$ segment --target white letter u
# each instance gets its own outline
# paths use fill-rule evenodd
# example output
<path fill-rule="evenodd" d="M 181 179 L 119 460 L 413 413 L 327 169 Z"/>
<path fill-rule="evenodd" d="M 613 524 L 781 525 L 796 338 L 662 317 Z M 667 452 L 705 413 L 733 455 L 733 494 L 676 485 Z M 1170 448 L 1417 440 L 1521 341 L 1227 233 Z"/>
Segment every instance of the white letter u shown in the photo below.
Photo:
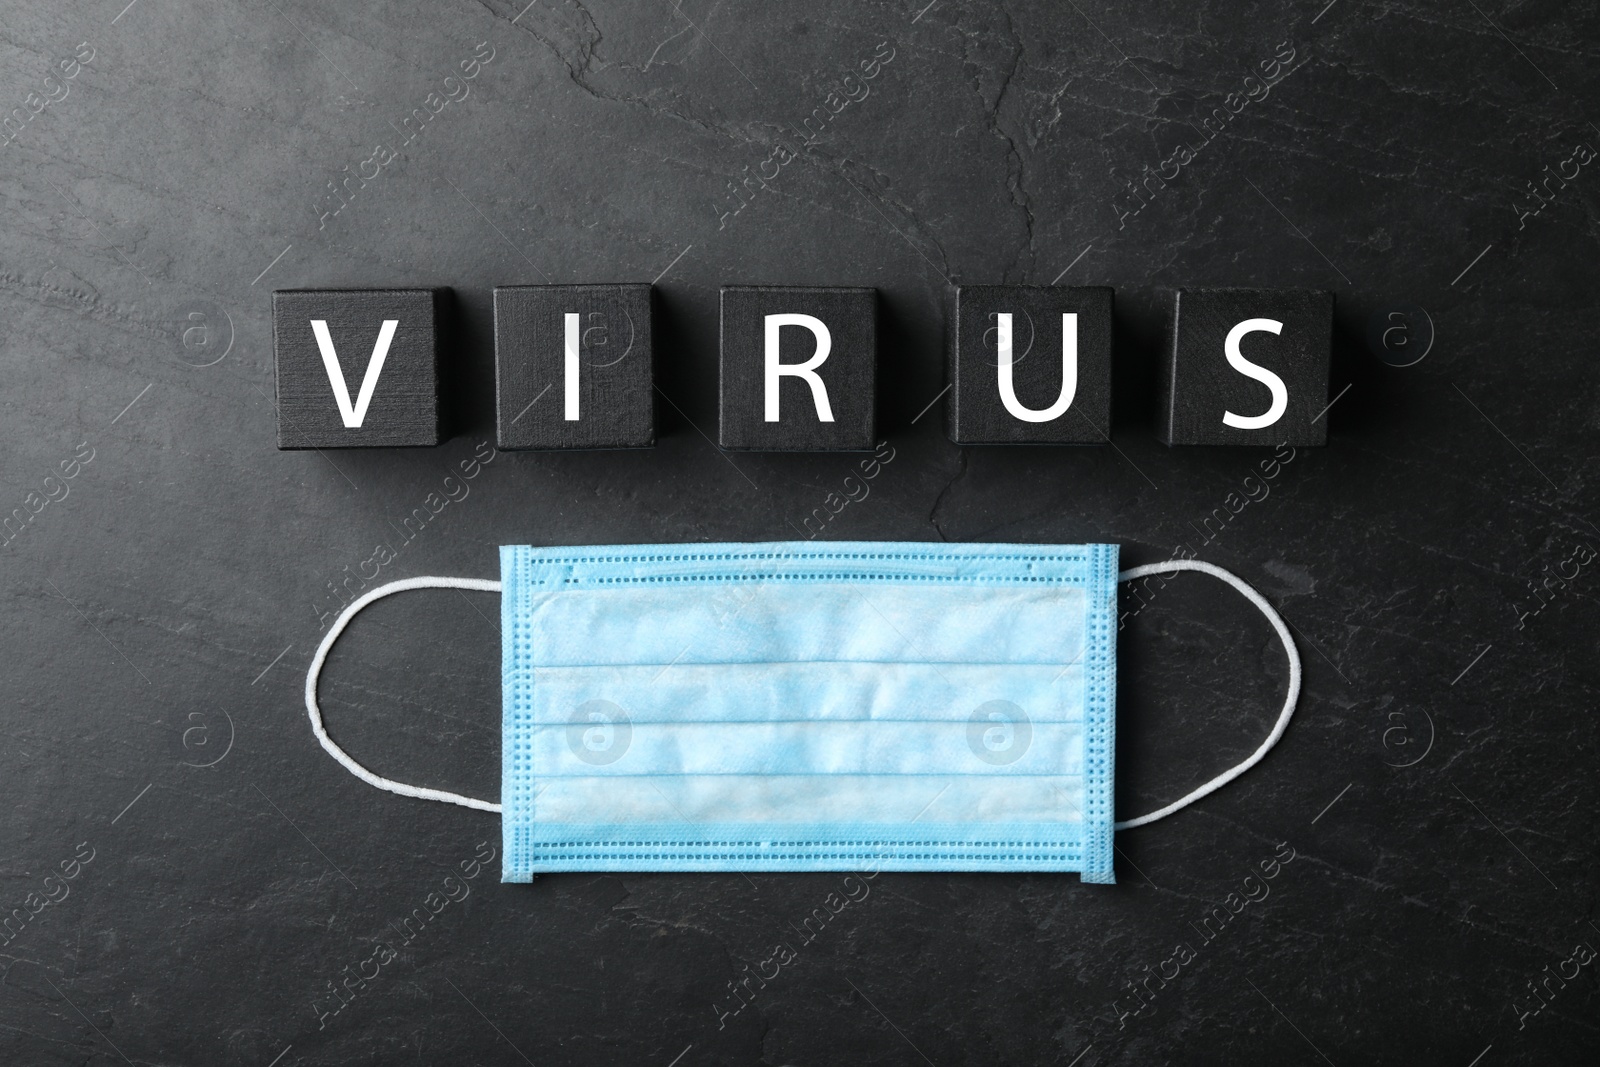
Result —
<path fill-rule="evenodd" d="M 1047 422 L 1057 418 L 1069 408 L 1075 397 L 1077 378 L 1078 349 L 1077 342 L 1077 313 L 1062 314 L 1062 385 L 1057 400 L 1045 410 L 1033 410 L 1022 405 L 1016 397 L 1013 380 L 1012 313 L 998 313 L 997 318 L 998 377 L 1000 397 L 1006 410 L 1018 420 L 1033 423 Z"/>

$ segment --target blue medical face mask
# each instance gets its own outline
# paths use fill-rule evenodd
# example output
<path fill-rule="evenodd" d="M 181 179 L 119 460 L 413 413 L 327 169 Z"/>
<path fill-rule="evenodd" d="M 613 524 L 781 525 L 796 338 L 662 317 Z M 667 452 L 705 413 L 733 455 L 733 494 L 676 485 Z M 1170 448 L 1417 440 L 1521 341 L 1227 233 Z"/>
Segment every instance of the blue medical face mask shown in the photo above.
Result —
<path fill-rule="evenodd" d="M 782 543 L 501 548 L 502 581 L 426 577 L 393 582 L 362 595 L 331 626 L 308 670 L 305 701 L 317 739 L 350 771 L 380 789 L 502 813 L 504 882 L 556 871 L 813 871 L 818 870 L 1073 871 L 1089 882 L 1113 882 L 1113 831 L 1159 819 L 1216 789 L 1258 762 L 1285 731 L 1298 694 L 1301 664 L 1284 622 L 1256 592 L 1226 570 L 1194 561 L 1174 561 L 1117 572 L 1117 547 L 876 542 Z M 1113 821 L 1116 582 L 1182 570 L 1202 571 L 1233 585 L 1264 613 L 1282 641 L 1291 667 L 1288 696 L 1271 734 L 1250 758 L 1170 805 L 1134 820 Z M 352 617 L 374 599 L 429 586 L 502 592 L 503 760 L 501 804 L 391 781 L 362 767 L 328 737 L 316 700 L 317 680 L 329 651 Z"/>

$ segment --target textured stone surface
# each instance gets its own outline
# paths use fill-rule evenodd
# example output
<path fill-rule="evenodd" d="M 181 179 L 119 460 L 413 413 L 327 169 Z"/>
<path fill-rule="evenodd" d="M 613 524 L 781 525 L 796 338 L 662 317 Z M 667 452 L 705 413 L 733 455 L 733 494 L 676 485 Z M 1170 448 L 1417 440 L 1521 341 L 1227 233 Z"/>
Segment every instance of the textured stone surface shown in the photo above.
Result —
<path fill-rule="evenodd" d="M 1595 6 L 1232 4 L 705 3 L 191 4 L 4 4 L 0 103 L 20 110 L 0 151 L 0 411 L 5 449 L 0 621 L 0 890 L 4 912 L 55 895 L 0 945 L 0 1062 L 25 1064 L 1016 1063 L 1593 1063 L 1598 1049 L 1595 960 L 1532 1016 L 1527 981 L 1596 946 L 1596 591 L 1597 174 Z M 1254 581 L 1295 626 L 1307 667 L 1301 714 L 1266 762 L 1178 817 L 1119 836 L 1119 885 L 1050 876 L 882 875 L 736 1015 L 728 987 L 842 883 L 842 875 L 560 876 L 508 887 L 482 872 L 336 1014 L 325 996 L 347 967 L 373 974 L 375 946 L 498 834 L 494 817 L 372 791 L 319 750 L 301 708 L 302 675 L 345 583 L 427 574 L 494 575 L 496 545 L 794 538 L 796 525 L 823 537 L 1120 543 L 1132 563 L 1190 550 Z M 1127 597 L 1119 682 L 1119 809 L 1131 814 L 1181 793 L 1257 746 L 1285 684 L 1282 656 L 1248 605 L 1195 575 Z M 1266 286 L 1333 290 L 1338 304 L 1328 447 L 1291 452 L 1162 447 L 1153 434 L 1163 287 Z M 483 796 L 498 787 L 497 617 L 492 596 L 443 592 L 378 603 L 333 656 L 324 701 L 334 735 L 381 773 Z M 270 290 L 365 286 L 454 289 L 441 362 L 447 442 L 436 449 L 279 452 L 275 447 Z M 617 453 L 495 454 L 491 288 L 657 277 L 658 447 Z M 1114 448 L 955 448 L 942 433 L 944 317 L 951 283 L 1115 285 Z M 736 283 L 874 286 L 880 294 L 879 452 L 862 455 L 719 454 L 715 437 L 718 286 Z M 1271 892 L 1204 936 L 1206 912 L 1264 884 Z M 1137 1016 L 1126 983 L 1179 969 Z M 1245 881 L 1283 842 L 1295 853 L 1270 882 Z"/>

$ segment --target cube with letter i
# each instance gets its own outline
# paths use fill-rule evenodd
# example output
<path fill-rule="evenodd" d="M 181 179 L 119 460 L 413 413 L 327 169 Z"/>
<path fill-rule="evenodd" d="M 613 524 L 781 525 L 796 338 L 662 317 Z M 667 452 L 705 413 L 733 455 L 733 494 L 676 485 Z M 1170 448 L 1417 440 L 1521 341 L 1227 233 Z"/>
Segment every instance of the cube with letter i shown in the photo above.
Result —
<path fill-rule="evenodd" d="M 603 449 L 647 447 L 654 444 L 654 393 L 650 283 L 497 287 L 494 292 L 497 434 L 500 449 Z"/>
<path fill-rule="evenodd" d="M 390 289 L 386 290 L 287 290 L 273 293 L 274 348 L 276 376 L 278 447 L 283 450 L 370 447 L 433 446 L 440 442 L 437 358 L 437 335 L 442 289 Z"/>
<path fill-rule="evenodd" d="M 768 451 L 870 450 L 875 445 L 876 325 L 876 290 L 871 288 L 834 288 L 730 286 L 722 288 L 719 402 L 719 444 L 725 449 Z"/>
<path fill-rule="evenodd" d="M 1334 297 L 1325 291 L 1248 289 L 1184 289 L 1175 294 L 1160 384 L 1159 435 L 1167 445 L 1273 445 L 1316 446 L 1326 444 Z"/>

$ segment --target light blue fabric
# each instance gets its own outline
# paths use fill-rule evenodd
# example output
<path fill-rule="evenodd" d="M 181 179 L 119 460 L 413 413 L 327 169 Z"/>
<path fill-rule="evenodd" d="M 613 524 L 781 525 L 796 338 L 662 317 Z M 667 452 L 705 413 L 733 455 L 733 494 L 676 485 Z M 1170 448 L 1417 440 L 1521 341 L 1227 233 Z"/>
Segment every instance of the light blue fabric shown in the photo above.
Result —
<path fill-rule="evenodd" d="M 554 871 L 807 871 L 811 870 L 1076 871 L 1088 882 L 1111 882 L 1117 546 L 835 542 L 501 548 L 503 641 L 503 879 L 515 883 Z"/>

